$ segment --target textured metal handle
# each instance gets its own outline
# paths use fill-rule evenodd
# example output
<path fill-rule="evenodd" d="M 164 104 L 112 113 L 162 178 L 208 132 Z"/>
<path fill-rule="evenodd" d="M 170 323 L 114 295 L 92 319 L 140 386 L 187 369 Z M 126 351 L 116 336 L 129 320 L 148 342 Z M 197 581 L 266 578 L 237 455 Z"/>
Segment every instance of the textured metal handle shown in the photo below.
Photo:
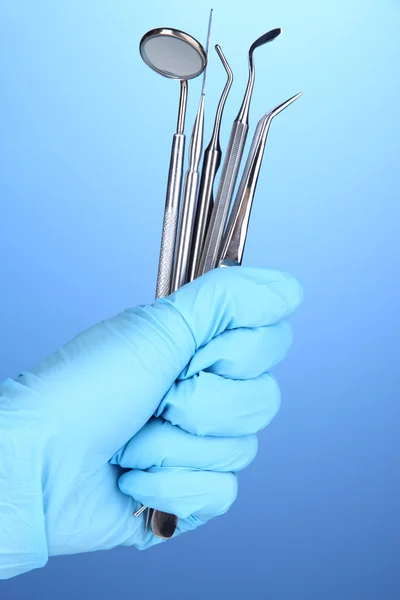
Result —
<path fill-rule="evenodd" d="M 163 225 L 157 282 L 156 293 L 156 298 L 168 296 L 170 294 L 174 261 L 175 248 L 179 214 L 179 204 L 181 192 L 185 141 L 185 135 L 181 133 L 174 135 L 172 147 Z M 173 515 L 169 515 L 161 511 L 147 509 L 149 518 L 151 511 L 151 524 L 154 535 L 163 538 L 171 537 L 175 531 L 178 519 Z"/>
<path fill-rule="evenodd" d="M 198 276 L 202 275 L 217 266 L 221 243 L 235 187 L 246 140 L 248 129 L 248 125 L 239 121 L 235 121 L 232 128 L 226 156 L 223 167 L 217 193 L 214 207 L 212 212 L 204 246 L 199 265 Z"/>
<path fill-rule="evenodd" d="M 178 220 L 178 207 L 165 207 L 160 254 L 158 272 L 156 291 L 156 298 L 166 297 L 170 294 L 173 263 L 176 235 Z"/>
<path fill-rule="evenodd" d="M 185 178 L 184 193 L 184 199 L 180 221 L 176 258 L 171 289 L 171 291 L 175 291 L 187 282 L 189 270 L 190 253 L 196 200 L 197 194 L 199 175 L 198 171 L 188 171 Z M 151 510 L 151 525 L 153 534 L 162 539 L 168 539 L 172 537 L 175 532 L 178 522 L 178 518 L 172 514 L 157 510 Z"/>
<path fill-rule="evenodd" d="M 170 293 L 176 238 L 179 210 L 179 205 L 182 183 L 183 161 L 184 156 L 185 138 L 185 134 L 175 134 L 173 140 L 171 156 L 166 199 L 161 244 L 156 291 L 156 298 L 168 296 Z"/>

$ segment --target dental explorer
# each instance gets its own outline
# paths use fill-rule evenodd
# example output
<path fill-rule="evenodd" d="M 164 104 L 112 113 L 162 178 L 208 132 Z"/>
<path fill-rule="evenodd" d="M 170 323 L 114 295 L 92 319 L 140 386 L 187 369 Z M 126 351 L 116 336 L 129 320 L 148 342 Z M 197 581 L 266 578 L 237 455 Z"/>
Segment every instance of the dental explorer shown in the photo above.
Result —
<path fill-rule="evenodd" d="M 273 118 L 285 109 L 300 97 L 303 93 L 299 93 L 283 103 L 279 105 L 262 117 L 257 126 L 235 200 L 228 223 L 222 246 L 222 251 L 219 260 L 219 266 L 224 267 L 241 265 L 246 241 L 251 211 L 263 158 L 269 129 Z"/>
<path fill-rule="evenodd" d="M 216 175 L 220 165 L 222 154 L 220 143 L 220 130 L 222 117 L 224 108 L 233 80 L 233 73 L 219 45 L 216 45 L 215 48 L 227 74 L 227 81 L 222 93 L 217 109 L 211 140 L 204 153 L 202 170 L 193 236 L 190 263 L 189 281 L 193 281 L 196 277 L 198 265 L 214 203 L 213 198 L 213 188 Z"/>
<path fill-rule="evenodd" d="M 205 50 L 199 42 L 191 36 L 177 29 L 165 28 L 158 28 L 150 31 L 142 37 L 139 48 L 141 56 L 147 65 L 158 73 L 168 78 L 180 80 L 180 99 L 176 132 L 173 137 L 163 223 L 156 292 L 156 297 L 166 297 L 170 292 L 179 210 L 179 204 L 181 192 L 185 141 L 184 127 L 186 111 L 188 87 L 187 80 L 197 77 L 204 71 L 207 63 L 207 58 Z"/>
<path fill-rule="evenodd" d="M 249 127 L 249 109 L 254 86 L 255 74 L 253 55 L 256 48 L 274 40 L 281 34 L 282 30 L 278 28 L 266 33 L 256 40 L 251 46 L 248 53 L 249 71 L 248 83 L 242 104 L 238 114 L 233 124 L 226 155 L 217 192 L 216 198 L 199 264 L 198 275 L 202 275 L 217 266 L 221 243 L 235 187 Z"/>
<path fill-rule="evenodd" d="M 179 222 L 179 228 L 176 246 L 176 253 L 172 279 L 171 292 L 174 292 L 188 281 L 188 275 L 191 246 L 199 179 L 199 167 L 203 145 L 204 119 L 204 106 L 206 89 L 207 67 L 206 67 L 203 74 L 203 82 L 200 100 L 198 109 L 192 133 L 189 152 L 189 165 L 185 177 L 184 189 L 181 204 L 181 212 Z M 212 16 L 213 12 L 212 8 L 210 12 L 206 48 L 206 55 L 208 60 L 212 23 Z"/>

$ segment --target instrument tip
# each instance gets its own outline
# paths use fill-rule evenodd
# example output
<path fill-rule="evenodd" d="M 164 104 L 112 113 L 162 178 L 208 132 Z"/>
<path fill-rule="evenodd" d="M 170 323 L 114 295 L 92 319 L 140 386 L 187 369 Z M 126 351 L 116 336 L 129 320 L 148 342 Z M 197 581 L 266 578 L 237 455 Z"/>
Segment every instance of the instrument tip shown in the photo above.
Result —
<path fill-rule="evenodd" d="M 271 111 L 265 115 L 265 118 L 272 118 L 274 117 L 285 109 L 298 99 L 298 98 L 302 96 L 304 94 L 301 92 L 293 96 L 281 104 L 277 106 Z"/>
<path fill-rule="evenodd" d="M 202 94 L 204 97 L 206 90 L 206 80 L 207 72 L 208 60 L 211 37 L 212 23 L 213 8 L 212 10 L 211 8 L 210 13 L 207 36 L 206 47 L 207 64 L 204 71 L 203 80 L 202 90 Z"/>

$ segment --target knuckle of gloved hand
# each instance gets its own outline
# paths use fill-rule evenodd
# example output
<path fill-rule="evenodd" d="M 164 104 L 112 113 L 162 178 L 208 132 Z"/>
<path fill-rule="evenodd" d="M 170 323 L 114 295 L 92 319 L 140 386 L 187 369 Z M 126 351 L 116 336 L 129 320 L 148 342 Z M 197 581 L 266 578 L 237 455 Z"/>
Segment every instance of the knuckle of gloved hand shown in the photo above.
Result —
<path fill-rule="evenodd" d="M 290 348 L 293 342 L 293 329 L 291 323 L 287 320 L 283 320 L 277 325 L 278 329 L 281 340 L 281 344 L 283 352 L 287 352 Z"/>
<path fill-rule="evenodd" d="M 263 412 L 262 421 L 260 429 L 266 427 L 271 421 L 275 417 L 279 410 L 281 402 L 281 393 L 279 385 L 275 377 L 269 373 L 267 373 L 264 378 L 265 382 L 265 390 L 263 396 L 265 403 L 265 409 Z"/>
<path fill-rule="evenodd" d="M 256 435 L 247 435 L 240 438 L 241 442 L 241 452 L 240 456 L 236 460 L 236 471 L 238 471 L 245 468 L 251 464 L 255 458 L 258 452 L 258 439 Z"/>
<path fill-rule="evenodd" d="M 191 433 L 200 437 L 204 437 L 209 435 L 213 435 L 215 431 L 215 422 L 211 424 L 209 416 L 205 411 L 197 410 L 187 415 L 187 419 L 181 419 L 185 421 L 185 427 Z"/>
<path fill-rule="evenodd" d="M 226 473 L 221 480 L 222 485 L 220 487 L 218 495 L 218 500 L 216 510 L 216 515 L 221 515 L 227 512 L 236 500 L 238 493 L 238 481 L 236 476 L 232 473 Z"/>
<path fill-rule="evenodd" d="M 207 297 L 211 294 L 214 299 L 215 305 L 215 313 L 221 313 L 220 309 L 223 308 L 223 312 L 229 314 L 231 311 L 227 308 L 234 304 L 234 297 L 237 292 L 238 278 L 241 274 L 241 268 L 232 267 L 230 268 L 222 268 L 214 269 L 203 275 L 203 285 L 199 292 L 201 299 L 201 294 L 204 293 Z M 222 319 L 222 314 L 219 315 Z"/>
<path fill-rule="evenodd" d="M 250 329 L 246 331 L 247 339 L 244 341 L 248 342 L 242 346 L 238 343 L 237 350 L 237 358 L 241 357 L 241 362 L 244 376 L 243 379 L 248 379 L 255 378 L 267 372 L 282 360 L 283 360 L 292 345 L 293 339 L 292 327 L 289 321 L 285 320 L 268 326 Z"/>
<path fill-rule="evenodd" d="M 181 427 L 186 431 L 199 437 L 203 437 L 212 434 L 215 429 L 215 417 L 208 412 L 200 402 L 192 402 L 189 407 L 183 407 L 178 404 L 174 405 L 170 405 L 164 413 L 164 416 L 169 419 L 172 424 Z"/>
<path fill-rule="evenodd" d="M 176 489 L 176 482 L 174 476 L 173 469 L 169 476 L 155 477 L 153 481 L 152 492 L 155 498 L 162 498 L 166 502 L 170 501 L 175 499 Z"/>
<path fill-rule="evenodd" d="M 212 518 L 217 517 L 227 512 L 236 499 L 238 492 L 238 484 L 236 475 L 232 473 L 212 473 L 212 486 L 206 494 L 202 493 L 200 500 L 201 500 L 196 509 L 191 512 L 193 516 L 203 521 L 207 521 Z"/>
<path fill-rule="evenodd" d="M 224 268 L 220 269 L 213 269 L 205 274 L 203 277 L 203 281 L 212 287 L 216 285 L 221 285 L 225 286 L 231 279 L 233 275 L 238 275 L 241 271 L 238 269 L 233 268 L 229 269 Z"/>

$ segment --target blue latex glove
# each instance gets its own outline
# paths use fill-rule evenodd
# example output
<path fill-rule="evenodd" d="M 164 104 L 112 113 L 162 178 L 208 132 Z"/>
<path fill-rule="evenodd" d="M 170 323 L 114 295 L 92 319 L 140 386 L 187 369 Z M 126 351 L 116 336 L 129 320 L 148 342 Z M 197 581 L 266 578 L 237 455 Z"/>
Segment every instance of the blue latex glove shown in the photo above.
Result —
<path fill-rule="evenodd" d="M 269 371 L 285 354 L 291 342 L 291 327 L 283 320 L 293 312 L 301 298 L 301 288 L 294 278 L 276 271 L 242 268 L 217 269 L 171 295 L 148 306 L 130 309 L 85 331 L 29 372 L 5 381 L 0 388 L 0 577 L 6 578 L 45 564 L 49 555 L 76 553 L 130 544 L 142 549 L 160 541 L 144 529 L 144 517 L 135 518 L 132 513 L 143 504 L 179 515 L 178 533 L 189 530 L 226 511 L 237 496 L 236 472 L 247 465 L 255 456 L 257 448 L 255 433 L 269 423 L 279 407 L 279 389 Z"/>

